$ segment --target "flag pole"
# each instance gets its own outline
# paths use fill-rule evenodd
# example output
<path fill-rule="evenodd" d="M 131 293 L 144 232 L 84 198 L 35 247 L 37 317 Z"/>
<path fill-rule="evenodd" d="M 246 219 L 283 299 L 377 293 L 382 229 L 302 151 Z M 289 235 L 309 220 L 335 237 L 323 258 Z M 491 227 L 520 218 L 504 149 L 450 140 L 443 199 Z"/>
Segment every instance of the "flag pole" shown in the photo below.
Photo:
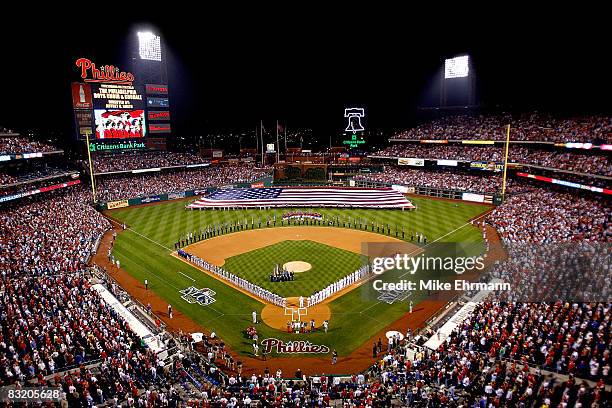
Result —
<path fill-rule="evenodd" d="M 510 124 L 508 124 L 507 127 L 506 143 L 505 150 L 504 168 L 503 171 L 502 192 L 502 203 L 505 199 L 506 181 L 507 176 L 507 172 L 508 156 L 509 152 L 510 130 Z"/>
<path fill-rule="evenodd" d="M 285 122 L 284 131 L 284 144 L 285 150 L 284 148 L 285 156 L 285 160 L 286 162 L 287 152 L 287 126 Z"/>
<path fill-rule="evenodd" d="M 277 164 L 279 161 L 280 147 L 279 140 L 279 136 L 278 131 L 279 123 L 277 119 L 276 122 L 276 160 Z"/>
<path fill-rule="evenodd" d="M 254 134 L 256 141 L 256 145 L 255 162 L 255 166 L 257 163 L 256 157 L 258 150 L 259 152 L 259 145 L 258 128 L 256 124 L 255 130 L 255 134 Z"/>
<path fill-rule="evenodd" d="M 263 120 L 260 120 L 260 127 L 261 145 L 262 163 L 262 168 L 265 167 L 265 159 L 264 150 L 263 131 Z"/>

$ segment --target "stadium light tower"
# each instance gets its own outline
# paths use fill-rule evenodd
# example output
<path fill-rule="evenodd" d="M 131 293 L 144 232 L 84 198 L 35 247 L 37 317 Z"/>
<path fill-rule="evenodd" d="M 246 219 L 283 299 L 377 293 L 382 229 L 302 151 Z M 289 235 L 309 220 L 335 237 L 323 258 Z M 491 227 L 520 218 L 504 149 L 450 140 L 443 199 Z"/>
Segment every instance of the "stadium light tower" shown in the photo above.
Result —
<path fill-rule="evenodd" d="M 472 60 L 469 55 L 461 55 L 450 58 L 444 59 L 444 68 L 442 72 L 440 91 L 440 107 L 445 108 L 451 106 L 473 106 L 475 103 L 475 93 L 474 89 L 475 83 L 475 76 L 473 71 Z M 449 105 L 449 98 L 451 102 Z"/>
<path fill-rule="evenodd" d="M 161 43 L 161 38 L 151 32 L 138 32 L 139 48 L 139 56 L 141 59 L 162 62 Z"/>
<path fill-rule="evenodd" d="M 469 77 L 469 56 L 465 55 L 445 60 L 445 79 L 460 78 Z"/>
<path fill-rule="evenodd" d="M 132 51 L 133 71 L 137 73 L 142 83 L 167 84 L 167 71 L 164 45 L 161 36 L 153 30 L 145 28 L 145 29 L 136 30 L 137 41 L 132 42 Z"/>

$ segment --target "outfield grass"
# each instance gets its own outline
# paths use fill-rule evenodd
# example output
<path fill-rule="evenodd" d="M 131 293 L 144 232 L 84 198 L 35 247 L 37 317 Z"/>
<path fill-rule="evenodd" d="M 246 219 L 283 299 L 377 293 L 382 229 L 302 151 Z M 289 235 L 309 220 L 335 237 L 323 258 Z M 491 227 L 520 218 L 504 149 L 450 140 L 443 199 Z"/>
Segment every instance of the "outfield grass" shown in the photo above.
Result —
<path fill-rule="evenodd" d="M 209 329 L 213 329 L 236 351 L 249 354 L 252 350 L 250 341 L 243 335 L 243 330 L 251 324 L 251 311 L 261 312 L 263 304 L 241 293 L 170 255 L 178 237 L 216 223 L 234 222 L 254 218 L 270 219 L 276 214 L 277 219 L 293 209 L 214 211 L 185 211 L 186 200 L 148 206 L 115 210 L 111 212 L 112 217 L 126 223 L 131 228 L 118 235 L 113 252 L 125 270 L 141 282 L 147 277 L 151 290 L 171 303 L 174 308 L 188 315 L 196 322 Z M 415 211 L 377 210 L 315 209 L 326 217 L 365 218 L 374 222 L 404 227 L 406 232 L 416 231 L 426 235 L 429 242 L 481 243 L 481 232 L 467 221 L 485 211 L 486 206 L 419 198 L 412 198 L 413 203 L 419 208 Z M 359 290 L 355 290 L 329 303 L 333 313 L 328 334 L 316 333 L 308 335 L 308 340 L 318 344 L 325 344 L 337 350 L 340 355 L 349 354 L 377 332 L 406 313 L 408 307 L 404 301 L 390 305 L 365 295 Z M 216 302 L 206 307 L 187 303 L 181 299 L 179 291 L 192 285 L 201 288 L 208 287 L 216 292 Z M 281 332 L 260 323 L 257 328 L 261 339 L 273 337 L 285 340 L 295 340 L 297 336 Z M 428 294 L 416 292 L 409 298 L 416 304 Z"/>
<path fill-rule="evenodd" d="M 309 296 L 353 272 L 365 263 L 365 259 L 362 260 L 360 255 L 344 250 L 308 240 L 301 241 L 285 241 L 228 258 L 223 267 L 227 270 L 247 280 L 283 297 Z M 271 282 L 269 277 L 276 264 L 282 265 L 291 261 L 303 261 L 311 264 L 311 269 L 306 272 L 294 274 L 294 281 L 282 282 Z"/>

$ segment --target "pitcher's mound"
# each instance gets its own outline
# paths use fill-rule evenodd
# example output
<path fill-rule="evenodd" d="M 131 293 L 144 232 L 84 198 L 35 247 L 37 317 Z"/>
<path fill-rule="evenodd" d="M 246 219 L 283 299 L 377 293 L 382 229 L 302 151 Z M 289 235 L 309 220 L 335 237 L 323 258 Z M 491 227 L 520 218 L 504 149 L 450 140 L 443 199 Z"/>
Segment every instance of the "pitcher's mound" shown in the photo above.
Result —
<path fill-rule="evenodd" d="M 299 273 L 308 271 L 312 268 L 311 264 L 306 262 L 300 261 L 290 261 L 292 262 L 288 262 L 283 265 L 283 269 L 284 269 L 290 272 Z"/>

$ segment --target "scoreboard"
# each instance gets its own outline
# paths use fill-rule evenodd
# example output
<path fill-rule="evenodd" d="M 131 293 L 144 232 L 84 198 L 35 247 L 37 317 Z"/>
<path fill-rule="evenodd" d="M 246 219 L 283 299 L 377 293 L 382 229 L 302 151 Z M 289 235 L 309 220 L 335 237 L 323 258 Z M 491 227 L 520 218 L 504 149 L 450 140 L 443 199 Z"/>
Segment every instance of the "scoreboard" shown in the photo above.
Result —
<path fill-rule="evenodd" d="M 166 137 L 171 134 L 169 93 L 167 84 L 151 84 L 139 82 L 138 76 L 128 72 L 121 72 L 118 67 L 106 65 L 98 67 L 91 61 L 85 58 L 79 58 L 75 64 L 80 77 L 78 81 L 72 82 L 71 87 L 76 133 L 76 137 L 81 140 L 87 137 L 101 143 L 108 139 L 115 145 L 143 145 L 139 143 L 116 143 L 118 139 L 125 142 L 129 140 L 141 140 L 149 136 Z"/>

